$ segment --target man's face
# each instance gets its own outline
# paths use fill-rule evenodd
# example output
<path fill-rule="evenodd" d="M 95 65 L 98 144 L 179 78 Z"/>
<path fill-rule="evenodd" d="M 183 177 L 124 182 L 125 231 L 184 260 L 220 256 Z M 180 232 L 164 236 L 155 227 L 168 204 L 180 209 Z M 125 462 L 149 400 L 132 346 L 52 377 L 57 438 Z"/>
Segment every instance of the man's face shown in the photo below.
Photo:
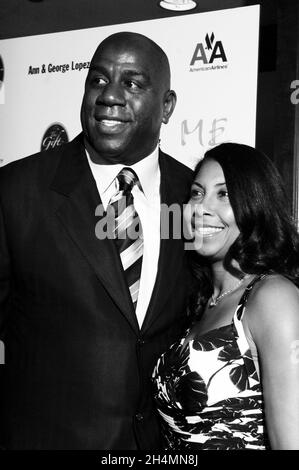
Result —
<path fill-rule="evenodd" d="M 175 104 L 175 95 L 169 97 L 168 80 L 165 76 L 155 53 L 148 44 L 131 40 L 123 41 L 109 41 L 98 49 L 92 61 L 91 66 L 86 82 L 81 114 L 82 127 L 87 141 L 102 162 L 108 164 L 122 163 L 132 164 L 142 159 L 152 152 L 158 141 L 162 122 L 167 123 Z"/>

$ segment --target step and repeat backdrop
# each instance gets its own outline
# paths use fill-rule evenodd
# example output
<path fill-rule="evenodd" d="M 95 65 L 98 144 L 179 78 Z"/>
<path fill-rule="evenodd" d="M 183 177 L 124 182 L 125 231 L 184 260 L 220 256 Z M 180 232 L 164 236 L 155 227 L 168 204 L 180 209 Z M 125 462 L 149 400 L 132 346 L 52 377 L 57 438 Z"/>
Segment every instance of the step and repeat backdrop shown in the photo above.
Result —
<path fill-rule="evenodd" d="M 81 131 L 80 109 L 89 62 L 98 44 L 107 36 L 118 31 L 133 31 L 146 35 L 158 43 L 168 55 L 172 73 L 172 88 L 176 91 L 178 98 L 176 109 L 168 125 L 162 127 L 160 148 L 192 168 L 207 149 L 225 141 L 233 141 L 255 145 L 259 19 L 259 5 L 246 7 L 161 19 L 36 36 L 25 37 L 0 41 L 0 166 L 22 157 L 63 144 L 72 139 Z"/>

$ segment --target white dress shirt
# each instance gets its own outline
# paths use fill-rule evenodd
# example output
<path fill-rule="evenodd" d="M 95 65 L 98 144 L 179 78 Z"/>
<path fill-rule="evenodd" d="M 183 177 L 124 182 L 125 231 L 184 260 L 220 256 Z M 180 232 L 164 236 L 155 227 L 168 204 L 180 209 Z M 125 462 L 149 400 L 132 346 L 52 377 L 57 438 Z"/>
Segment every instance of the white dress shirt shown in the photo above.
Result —
<path fill-rule="evenodd" d="M 150 300 L 153 290 L 157 274 L 158 262 L 160 247 L 160 183 L 159 152 L 158 145 L 149 156 L 130 166 L 138 176 L 143 192 L 135 185 L 132 191 L 134 199 L 134 205 L 140 219 L 142 227 L 144 240 L 144 248 L 140 284 L 137 304 L 136 309 L 136 314 L 139 326 L 141 328 Z M 111 197 L 118 191 L 118 181 L 116 177 L 120 170 L 126 166 L 122 164 L 105 165 L 93 163 L 87 151 L 86 152 L 89 164 L 99 192 L 104 209 L 106 210 Z"/>

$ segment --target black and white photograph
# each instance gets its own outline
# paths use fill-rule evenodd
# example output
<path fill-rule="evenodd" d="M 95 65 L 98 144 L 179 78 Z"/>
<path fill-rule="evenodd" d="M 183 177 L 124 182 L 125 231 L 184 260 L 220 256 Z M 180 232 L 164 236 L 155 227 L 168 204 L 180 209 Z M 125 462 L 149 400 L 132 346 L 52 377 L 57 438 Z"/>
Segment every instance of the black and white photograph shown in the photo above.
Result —
<path fill-rule="evenodd" d="M 286 464 L 290 451 L 299 451 L 299 1 L 293 0 L 5 0 L 0 2 L 0 462 L 29 461 L 71 463 L 137 468 L 146 465 L 185 465 L 204 469 L 216 465 L 236 465 L 245 456 L 249 464 L 270 465 L 279 455 Z"/>

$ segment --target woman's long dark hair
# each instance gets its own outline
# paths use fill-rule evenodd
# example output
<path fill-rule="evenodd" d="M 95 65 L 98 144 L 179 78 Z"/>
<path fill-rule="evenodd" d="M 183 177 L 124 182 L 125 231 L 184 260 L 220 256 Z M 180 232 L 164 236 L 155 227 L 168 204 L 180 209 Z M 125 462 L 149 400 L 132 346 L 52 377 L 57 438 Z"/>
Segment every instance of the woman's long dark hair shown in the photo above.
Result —
<path fill-rule="evenodd" d="M 196 176 L 205 160 L 212 159 L 219 163 L 222 168 L 226 182 L 230 202 L 240 234 L 230 248 L 224 260 L 224 265 L 228 270 L 232 269 L 232 261 L 237 260 L 243 273 L 255 274 L 270 273 L 278 273 L 288 278 L 299 287 L 299 237 L 292 219 L 291 212 L 280 175 L 270 159 L 263 153 L 247 145 L 232 143 L 224 143 L 206 152 L 204 159 L 199 162 L 195 169 L 194 174 Z M 206 259 L 192 254 L 192 266 L 199 294 L 191 296 L 191 309 L 199 314 L 212 293 L 212 283 L 211 272 Z"/>

